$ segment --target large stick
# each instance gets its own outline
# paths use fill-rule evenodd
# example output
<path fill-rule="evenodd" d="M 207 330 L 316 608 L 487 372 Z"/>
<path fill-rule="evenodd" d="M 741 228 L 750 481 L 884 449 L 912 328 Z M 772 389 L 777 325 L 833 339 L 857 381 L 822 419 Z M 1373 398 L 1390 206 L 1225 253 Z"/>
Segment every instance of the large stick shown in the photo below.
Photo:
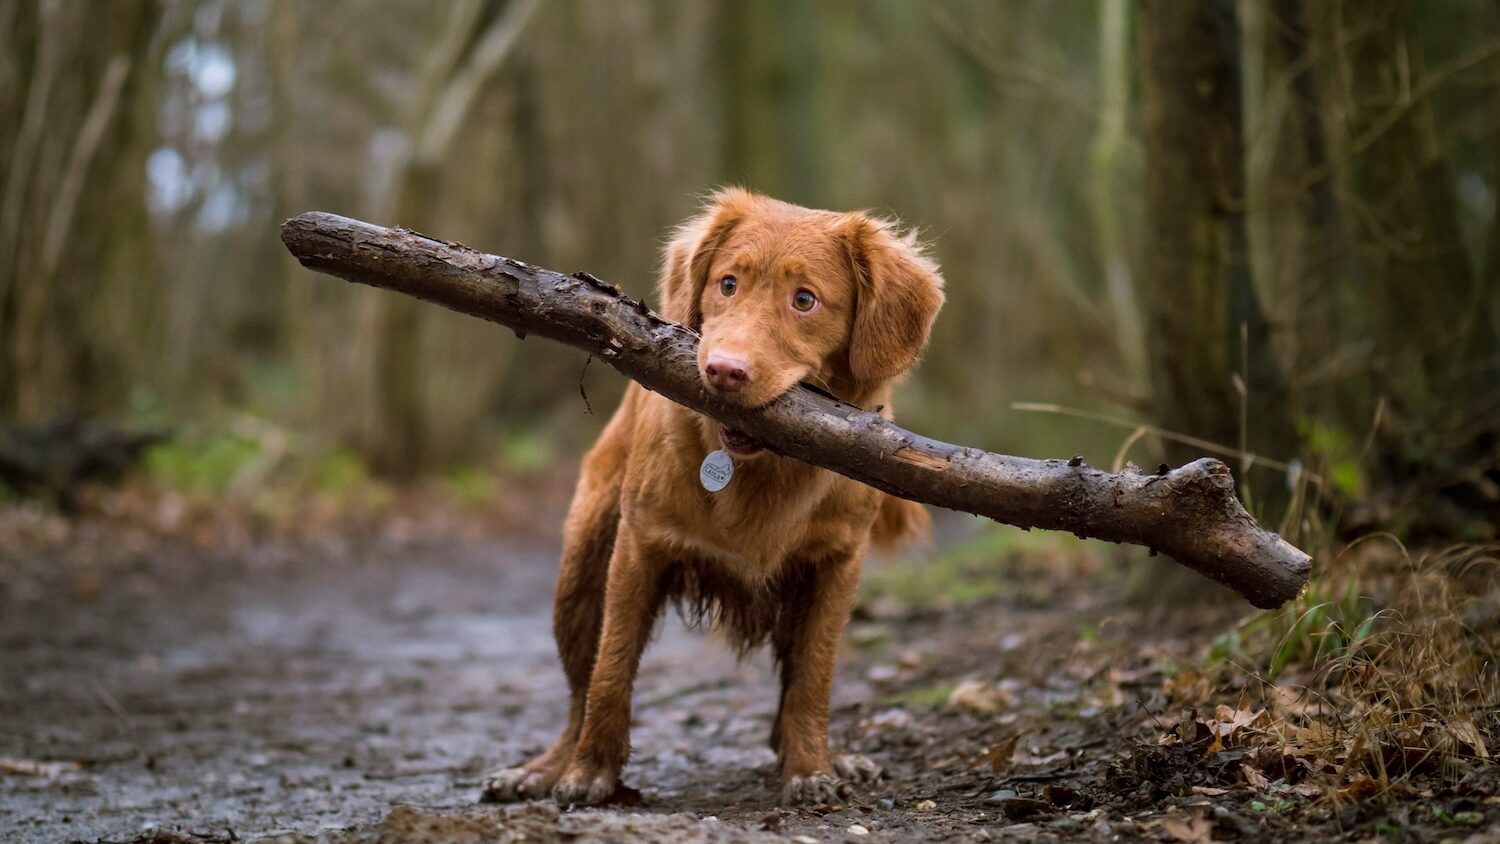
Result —
<path fill-rule="evenodd" d="M 512 328 L 518 335 L 537 334 L 597 355 L 630 378 L 676 402 L 749 434 L 771 450 L 836 472 L 901 497 L 987 517 L 1020 527 L 1064 530 L 1077 535 L 1147 546 L 1236 590 L 1257 607 L 1273 608 L 1298 595 L 1310 573 L 1310 557 L 1257 523 L 1239 503 L 1229 467 L 1208 457 L 1160 474 L 1110 473 L 1073 460 L 1036 460 L 996 454 L 932 440 L 903 429 L 878 415 L 799 386 L 761 409 L 747 409 L 722 400 L 706 389 L 696 368 L 698 334 L 662 318 L 612 285 L 583 274 L 568 276 L 403 229 L 385 228 L 317 211 L 287 220 L 281 231 L 286 246 L 306 268 L 403 293 Z"/>

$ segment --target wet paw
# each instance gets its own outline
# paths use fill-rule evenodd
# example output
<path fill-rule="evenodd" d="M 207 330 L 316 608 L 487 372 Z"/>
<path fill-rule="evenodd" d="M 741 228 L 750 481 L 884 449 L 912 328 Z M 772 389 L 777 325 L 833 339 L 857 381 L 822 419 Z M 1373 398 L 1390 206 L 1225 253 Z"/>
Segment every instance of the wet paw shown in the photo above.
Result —
<path fill-rule="evenodd" d="M 544 798 L 548 792 L 545 773 L 523 767 L 514 767 L 493 772 L 485 776 L 481 784 L 480 803 L 505 803 Z"/>
<path fill-rule="evenodd" d="M 579 805 L 596 805 L 610 800 L 618 790 L 623 790 L 617 772 L 604 768 L 574 763 L 564 774 L 552 789 L 552 795 L 560 806 Z"/>
<path fill-rule="evenodd" d="M 883 768 L 868 757 L 857 754 L 839 754 L 832 759 L 832 766 L 835 773 L 845 780 L 859 784 L 873 783 L 883 775 Z"/>
<path fill-rule="evenodd" d="M 821 771 L 802 776 L 793 776 L 785 781 L 782 792 L 782 803 L 788 805 L 827 805 L 841 803 L 853 795 L 853 790 L 849 784 L 839 779 L 830 772 Z"/>

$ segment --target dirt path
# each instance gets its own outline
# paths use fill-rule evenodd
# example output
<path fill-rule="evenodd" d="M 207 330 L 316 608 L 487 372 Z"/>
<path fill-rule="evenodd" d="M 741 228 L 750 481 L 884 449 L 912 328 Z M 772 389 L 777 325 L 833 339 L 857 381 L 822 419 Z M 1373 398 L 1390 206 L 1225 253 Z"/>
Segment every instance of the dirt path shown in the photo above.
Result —
<path fill-rule="evenodd" d="M 1162 690 L 1190 647 L 1224 629 L 1224 618 L 1179 620 L 1176 637 L 1115 606 L 1083 571 L 1036 579 L 996 570 L 1003 593 L 963 609 L 886 615 L 866 610 L 852 627 L 836 685 L 833 724 L 835 743 L 876 758 L 890 774 L 847 806 L 795 811 L 779 808 L 767 738 L 777 689 L 764 655 L 739 664 L 727 648 L 670 618 L 644 659 L 636 700 L 635 752 L 625 780 L 646 793 L 642 806 L 561 813 L 549 803 L 497 808 L 476 806 L 480 776 L 491 767 L 521 761 L 551 741 L 563 712 L 564 684 L 554 655 L 549 616 L 556 543 L 518 540 L 290 550 L 265 545 L 218 556 L 105 541 L 92 543 L 99 560 L 81 563 L 74 552 L 27 556 L 0 549 L 0 562 L 24 568 L 0 589 L 0 841 L 423 840 L 778 840 L 1161 840 L 1168 819 L 1197 817 L 1221 838 L 1293 837 L 1290 815 L 1267 814 L 1255 794 L 1235 784 L 1243 758 L 1226 752 L 1200 762 L 1155 746 L 1172 708 Z M 1309 803 L 1297 830 L 1317 840 L 1359 837 L 1386 815 L 1333 815 Z M 954 687 L 981 680 L 961 706 Z M 33 771 L 4 769 L 33 761 L 56 766 Z"/>
<path fill-rule="evenodd" d="M 370 824 L 399 802 L 437 811 L 473 805 L 481 772 L 493 764 L 519 760 L 552 739 L 565 692 L 550 633 L 549 603 L 557 549 L 545 543 L 461 545 L 299 560 L 254 557 L 226 561 L 201 584 L 137 583 L 139 594 L 111 595 L 86 604 L 44 595 L 7 613 L 0 627 L 4 675 L 0 687 L 0 757 L 87 761 L 86 769 L 49 778 L 0 780 L 0 840 L 129 839 L 154 828 L 236 832 L 242 838 Z M 642 668 L 634 779 L 650 783 L 654 802 L 671 803 L 691 791 L 770 798 L 756 769 L 772 760 L 762 744 L 773 698 L 764 659 L 741 665 L 706 637 L 687 633 L 675 620 L 665 626 Z M 684 732 L 682 706 L 715 725 L 713 742 L 702 742 Z M 845 684 L 840 695 L 859 694 L 858 684 Z"/>

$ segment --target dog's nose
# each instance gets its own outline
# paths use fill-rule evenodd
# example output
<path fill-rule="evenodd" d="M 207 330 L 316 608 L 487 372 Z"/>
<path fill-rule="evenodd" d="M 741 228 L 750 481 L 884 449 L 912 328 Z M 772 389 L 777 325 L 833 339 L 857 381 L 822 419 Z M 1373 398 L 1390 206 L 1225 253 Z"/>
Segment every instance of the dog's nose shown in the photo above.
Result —
<path fill-rule="evenodd" d="M 750 365 L 746 361 L 717 354 L 710 354 L 705 364 L 704 371 L 708 381 L 715 388 L 726 391 L 738 391 L 750 380 Z"/>

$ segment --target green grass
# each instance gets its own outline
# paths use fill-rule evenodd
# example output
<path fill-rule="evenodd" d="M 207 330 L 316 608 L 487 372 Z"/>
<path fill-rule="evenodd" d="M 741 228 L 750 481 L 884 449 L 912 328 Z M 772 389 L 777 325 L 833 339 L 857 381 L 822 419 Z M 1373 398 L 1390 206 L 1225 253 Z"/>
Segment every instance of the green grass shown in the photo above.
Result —
<path fill-rule="evenodd" d="M 527 429 L 514 432 L 503 439 L 500 445 L 500 459 L 502 464 L 509 472 L 521 475 L 534 474 L 554 464 L 558 457 L 554 440 L 543 431 L 536 429 Z"/>
<path fill-rule="evenodd" d="M 903 689 L 880 698 L 880 705 L 884 706 L 911 707 L 916 708 L 941 706 L 947 702 L 956 687 L 950 684 Z"/>
<path fill-rule="evenodd" d="M 359 455 L 348 449 L 335 449 L 315 459 L 307 471 L 307 476 L 311 486 L 319 492 L 336 496 L 343 496 L 368 483 L 371 478 L 371 472 L 367 464 Z"/>
<path fill-rule="evenodd" d="M 1215 640 L 1209 654 L 1210 663 L 1227 662 L 1256 667 L 1267 680 L 1275 680 L 1291 666 L 1323 664 L 1358 653 L 1376 633 L 1382 614 L 1378 605 L 1363 592 L 1359 576 L 1349 576 L 1340 583 L 1327 577 L 1314 577 L 1306 591 L 1287 607 L 1259 614 Z"/>
<path fill-rule="evenodd" d="M 495 502 L 500 490 L 498 479 L 493 474 L 468 467 L 460 467 L 450 470 L 444 477 L 444 484 L 449 494 L 460 503 L 466 506 L 489 506 Z"/>
<path fill-rule="evenodd" d="M 223 496 L 237 480 L 249 472 L 258 469 L 264 456 L 259 443 L 252 439 L 229 433 L 217 433 L 201 438 L 172 440 L 152 447 L 146 452 L 144 463 L 147 473 L 160 482 L 177 490 L 213 497 Z"/>
<path fill-rule="evenodd" d="M 891 599 L 906 605 L 920 606 L 951 602 L 960 605 L 1006 595 L 1013 580 L 1005 572 L 1027 557 L 1058 559 L 1080 552 L 1085 543 L 1070 535 L 1043 531 L 1029 532 L 1007 526 L 989 525 L 971 538 L 943 549 L 927 558 L 905 561 L 869 572 L 862 585 L 862 600 Z"/>

